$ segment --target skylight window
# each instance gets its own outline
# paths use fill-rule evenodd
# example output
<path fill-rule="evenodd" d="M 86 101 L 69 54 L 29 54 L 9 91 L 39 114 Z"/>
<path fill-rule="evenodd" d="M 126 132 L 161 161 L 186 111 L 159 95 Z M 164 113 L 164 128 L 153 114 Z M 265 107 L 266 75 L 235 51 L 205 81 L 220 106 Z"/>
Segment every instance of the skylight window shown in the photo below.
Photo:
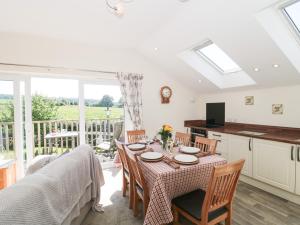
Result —
<path fill-rule="evenodd" d="M 195 49 L 195 52 L 198 54 L 211 64 L 218 70 L 224 74 L 226 74 L 238 72 L 242 70 L 224 51 L 215 44 L 213 42 L 209 41 L 210 42 L 207 42 L 203 45 Z"/>
<path fill-rule="evenodd" d="M 300 1 L 298 0 L 299 1 L 294 1 L 290 4 L 284 7 L 283 8 L 284 13 L 285 13 L 293 27 L 294 27 L 298 34 L 300 35 Z"/>

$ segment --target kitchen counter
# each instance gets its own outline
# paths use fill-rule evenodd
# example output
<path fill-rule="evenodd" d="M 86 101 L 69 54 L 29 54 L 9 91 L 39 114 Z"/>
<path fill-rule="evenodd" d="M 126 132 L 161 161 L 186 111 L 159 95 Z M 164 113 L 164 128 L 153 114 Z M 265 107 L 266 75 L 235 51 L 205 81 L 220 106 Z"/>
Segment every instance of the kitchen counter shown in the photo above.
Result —
<path fill-rule="evenodd" d="M 264 139 L 266 140 L 282 142 L 294 144 L 300 144 L 300 128 L 281 127 L 277 126 L 272 126 L 252 124 L 232 123 L 226 123 L 224 127 L 214 128 L 209 128 L 205 127 L 205 121 L 201 120 L 195 120 L 193 121 L 185 121 L 185 127 L 194 128 L 204 129 L 208 131 L 212 131 L 217 132 L 242 136 L 250 137 L 260 139 Z M 254 132 L 265 133 L 261 135 L 255 135 L 242 133 L 240 132 L 247 131 Z"/>

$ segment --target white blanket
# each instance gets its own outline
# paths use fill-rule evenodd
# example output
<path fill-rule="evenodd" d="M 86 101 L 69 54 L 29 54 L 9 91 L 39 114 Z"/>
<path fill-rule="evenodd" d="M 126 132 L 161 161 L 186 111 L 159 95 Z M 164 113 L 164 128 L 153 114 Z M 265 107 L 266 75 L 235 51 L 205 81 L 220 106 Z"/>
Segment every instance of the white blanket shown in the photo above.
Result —
<path fill-rule="evenodd" d="M 91 194 L 93 201 L 93 210 L 99 209 L 100 191 L 100 186 L 104 185 L 104 180 L 100 163 L 91 148 L 87 145 L 82 145 L 75 149 L 70 153 L 58 158 L 40 170 L 33 174 L 26 177 L 18 182 L 14 185 L 0 192 L 0 225 L 61 225 L 65 219 L 76 206 L 90 184 L 91 186 Z"/>

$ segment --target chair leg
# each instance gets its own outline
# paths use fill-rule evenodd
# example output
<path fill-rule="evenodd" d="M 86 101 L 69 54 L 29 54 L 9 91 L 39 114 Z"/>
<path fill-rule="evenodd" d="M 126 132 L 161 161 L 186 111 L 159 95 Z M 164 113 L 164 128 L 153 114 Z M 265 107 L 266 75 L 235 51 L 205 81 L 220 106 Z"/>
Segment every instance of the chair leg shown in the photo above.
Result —
<path fill-rule="evenodd" d="M 144 196 L 143 204 L 144 216 L 145 218 L 146 216 L 146 215 L 149 203 L 149 198 Z"/>
<path fill-rule="evenodd" d="M 134 191 L 132 192 L 134 192 L 133 197 L 133 208 L 134 216 L 136 217 L 138 214 L 138 202 L 139 198 L 138 200 L 138 195 L 134 187 Z"/>
<path fill-rule="evenodd" d="M 179 225 L 179 214 L 175 207 L 172 207 L 173 217 L 173 225 Z"/>
<path fill-rule="evenodd" d="M 232 205 L 229 205 L 228 210 L 228 215 L 226 219 L 225 220 L 225 225 L 231 225 L 232 217 Z"/>
<path fill-rule="evenodd" d="M 122 189 L 123 193 L 123 197 L 127 196 L 126 195 L 127 185 L 127 181 L 125 176 L 123 172 L 123 185 Z"/>
<path fill-rule="evenodd" d="M 132 209 L 133 207 L 133 200 L 134 196 L 133 189 L 133 181 L 130 177 L 129 188 L 129 208 Z"/>

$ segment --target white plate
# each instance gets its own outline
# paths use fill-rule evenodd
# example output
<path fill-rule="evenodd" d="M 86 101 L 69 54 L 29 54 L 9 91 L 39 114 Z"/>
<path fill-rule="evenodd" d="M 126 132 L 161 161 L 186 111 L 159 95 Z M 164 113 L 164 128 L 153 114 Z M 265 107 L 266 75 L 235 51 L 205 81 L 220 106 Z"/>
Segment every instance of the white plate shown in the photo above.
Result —
<path fill-rule="evenodd" d="M 153 140 L 141 140 L 137 143 L 144 144 L 149 144 L 147 143 L 152 144 L 153 142 Z"/>
<path fill-rule="evenodd" d="M 135 144 L 131 144 L 127 146 L 129 149 L 135 151 L 142 150 L 146 148 L 146 145 L 144 144 L 137 143 Z"/>
<path fill-rule="evenodd" d="M 146 152 L 142 154 L 141 153 L 141 158 L 145 160 L 149 160 L 153 161 L 154 160 L 158 160 L 162 158 L 163 158 L 163 154 L 158 152 Z"/>
<path fill-rule="evenodd" d="M 200 152 L 200 149 L 195 147 L 192 147 L 182 146 L 180 149 L 181 152 L 189 154 L 195 154 Z"/>
<path fill-rule="evenodd" d="M 174 156 L 174 160 L 178 162 L 179 163 L 187 164 L 191 164 L 198 163 L 199 161 L 197 157 L 193 155 L 190 155 L 181 154 Z"/>

